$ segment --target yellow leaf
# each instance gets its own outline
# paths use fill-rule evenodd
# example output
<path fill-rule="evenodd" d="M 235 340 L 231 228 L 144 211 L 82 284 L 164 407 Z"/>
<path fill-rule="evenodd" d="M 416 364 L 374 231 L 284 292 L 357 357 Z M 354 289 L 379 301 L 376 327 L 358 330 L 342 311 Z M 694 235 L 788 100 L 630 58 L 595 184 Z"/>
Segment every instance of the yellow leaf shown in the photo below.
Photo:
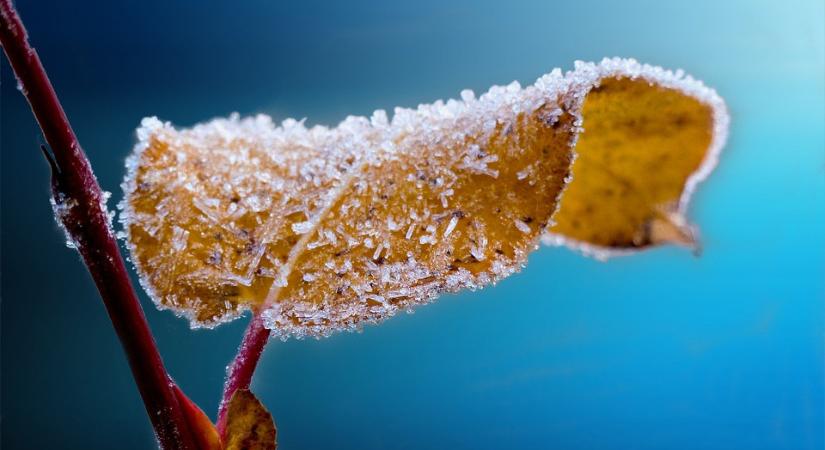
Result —
<path fill-rule="evenodd" d="M 276 429 L 271 415 L 255 396 L 249 390 L 241 389 L 234 393 L 227 409 L 227 424 L 223 440 L 225 450 L 273 450 L 277 448 L 276 437 Z"/>
<path fill-rule="evenodd" d="M 567 75 L 554 71 L 523 90 L 517 83 L 494 88 L 478 99 L 469 91 L 462 92 L 462 101 L 437 102 L 414 110 L 396 109 L 391 122 L 381 110 L 370 119 L 350 117 L 335 128 L 306 128 L 291 119 L 275 128 L 268 117 L 220 119 L 182 131 L 153 119 L 144 119 L 136 152 L 130 160 L 122 218 L 132 254 L 144 285 L 158 304 L 189 317 L 193 326 L 212 326 L 250 309 L 263 311 L 268 326 L 279 336 L 322 336 L 339 329 L 353 329 L 431 300 L 441 293 L 485 286 L 518 270 L 543 236 L 547 242 L 562 242 L 593 252 L 641 247 L 662 242 L 691 242 L 692 234 L 682 219 L 689 192 L 711 170 L 726 133 L 727 118 L 721 98 L 697 81 L 628 60 L 613 59 L 597 64 L 580 64 Z"/>
<path fill-rule="evenodd" d="M 601 80 L 599 86 L 588 91 L 582 110 L 583 130 L 576 145 L 577 159 L 573 166 L 573 180 L 564 193 L 550 236 L 600 256 L 606 256 L 617 251 L 642 248 L 663 243 L 673 243 L 690 246 L 696 245 L 693 229 L 687 225 L 684 214 L 693 186 L 711 169 L 724 137 L 726 118 L 723 105 L 691 96 L 677 89 L 651 83 L 648 79 L 611 78 Z"/>

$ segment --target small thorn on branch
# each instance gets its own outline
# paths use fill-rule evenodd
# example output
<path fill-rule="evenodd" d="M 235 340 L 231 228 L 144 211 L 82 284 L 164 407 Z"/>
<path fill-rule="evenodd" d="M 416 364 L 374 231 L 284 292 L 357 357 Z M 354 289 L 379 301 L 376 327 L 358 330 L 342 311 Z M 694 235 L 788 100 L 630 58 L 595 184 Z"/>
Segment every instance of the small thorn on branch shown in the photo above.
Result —
<path fill-rule="evenodd" d="M 52 153 L 48 149 L 46 145 L 42 144 L 41 143 L 40 148 L 50 167 L 53 177 L 58 177 L 61 173 L 60 169 Z"/>

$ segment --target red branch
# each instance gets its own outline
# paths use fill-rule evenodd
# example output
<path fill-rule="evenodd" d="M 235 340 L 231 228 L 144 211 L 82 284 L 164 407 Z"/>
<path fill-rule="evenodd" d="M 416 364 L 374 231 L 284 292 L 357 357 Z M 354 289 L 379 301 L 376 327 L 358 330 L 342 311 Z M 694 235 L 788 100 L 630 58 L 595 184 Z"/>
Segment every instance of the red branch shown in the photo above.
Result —
<path fill-rule="evenodd" d="M 78 249 L 98 289 L 113 325 L 126 354 L 134 377 L 161 446 L 165 449 L 195 449 L 189 427 L 161 358 L 137 297 L 133 289 L 109 222 L 101 190 L 35 50 L 30 46 L 25 28 L 10 0 L 0 0 L 0 41 L 33 112 L 53 153 L 53 158 L 46 153 L 52 168 L 52 186 L 59 217 Z"/>
<path fill-rule="evenodd" d="M 226 429 L 226 413 L 228 404 L 235 392 L 240 389 L 248 389 L 258 362 L 270 335 L 270 330 L 266 328 L 260 315 L 255 313 L 245 332 L 237 355 L 227 370 L 227 378 L 225 382 L 223 394 L 218 413 L 217 428 L 220 435 L 224 436 Z"/>

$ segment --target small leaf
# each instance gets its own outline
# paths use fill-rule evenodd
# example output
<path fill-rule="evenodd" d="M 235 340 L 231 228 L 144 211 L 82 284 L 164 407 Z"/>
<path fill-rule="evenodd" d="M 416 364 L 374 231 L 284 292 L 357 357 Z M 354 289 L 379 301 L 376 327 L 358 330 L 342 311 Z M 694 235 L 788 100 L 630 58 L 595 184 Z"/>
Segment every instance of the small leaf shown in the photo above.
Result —
<path fill-rule="evenodd" d="M 199 449 L 206 450 L 220 450 L 223 448 L 217 430 L 208 417 L 202 410 L 183 393 L 177 385 L 173 385 L 173 389 L 178 400 L 181 405 L 194 438 Z"/>
<path fill-rule="evenodd" d="M 628 60 L 613 59 L 597 65 L 580 63 L 567 76 L 556 70 L 523 90 L 517 83 L 494 88 L 478 99 L 469 91 L 462 92 L 462 101 L 437 102 L 414 110 L 397 109 L 391 122 L 381 110 L 370 119 L 350 117 L 335 128 L 307 128 L 292 119 L 275 128 L 268 117 L 220 119 L 182 131 L 153 119 L 144 120 L 135 154 L 130 158 L 122 220 L 141 279 L 158 305 L 188 316 L 193 326 L 213 326 L 249 310 L 262 310 L 267 324 L 279 336 L 324 336 L 336 330 L 351 330 L 430 301 L 441 293 L 484 287 L 520 269 L 539 240 L 570 245 L 601 255 L 668 242 L 693 244 L 693 232 L 683 219 L 689 194 L 713 167 L 728 128 L 724 103 L 714 92 L 693 79 Z"/>
<path fill-rule="evenodd" d="M 225 450 L 273 450 L 277 448 L 276 437 L 276 429 L 271 415 L 255 396 L 248 389 L 240 389 L 234 393 L 227 409 L 227 425 L 223 441 Z"/>

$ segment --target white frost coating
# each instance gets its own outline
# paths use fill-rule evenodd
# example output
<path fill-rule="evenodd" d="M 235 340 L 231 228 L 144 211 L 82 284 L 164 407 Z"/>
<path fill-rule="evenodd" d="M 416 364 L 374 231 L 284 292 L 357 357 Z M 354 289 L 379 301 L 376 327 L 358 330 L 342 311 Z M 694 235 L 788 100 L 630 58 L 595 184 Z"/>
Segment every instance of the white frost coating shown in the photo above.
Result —
<path fill-rule="evenodd" d="M 444 232 L 443 237 L 447 237 L 452 233 L 456 226 L 458 222 L 458 217 L 454 216 L 452 216 Z"/>
<path fill-rule="evenodd" d="M 311 282 L 316 280 L 317 278 L 317 274 L 313 273 L 304 273 L 302 276 L 303 281 L 307 282 Z"/>
<path fill-rule="evenodd" d="M 383 244 L 379 244 L 376 249 L 372 256 L 372 259 L 375 260 L 379 259 L 379 258 L 381 254 L 384 249 L 384 245 Z"/>
<path fill-rule="evenodd" d="M 110 232 L 113 230 L 113 221 L 115 216 L 115 212 L 109 210 L 107 205 L 108 201 L 111 197 L 111 192 L 107 191 L 102 191 L 100 203 L 100 207 L 106 216 L 107 220 L 106 224 Z"/>
<path fill-rule="evenodd" d="M 675 73 L 627 59 L 613 58 L 597 64 L 577 62 L 574 70 L 564 74 L 557 69 L 539 78 L 534 85 L 523 88 L 517 83 L 493 87 L 479 98 L 470 90 L 461 91 L 461 100 L 439 101 L 413 109 L 396 108 L 391 119 L 380 109 L 369 118 L 349 117 L 333 129 L 322 127 L 305 128 L 303 121 L 286 120 L 276 127 L 267 115 L 241 119 L 236 115 L 179 131 L 155 118 L 145 118 L 137 132 L 139 141 L 127 162 L 128 174 L 123 186 L 127 197 L 136 190 L 135 180 L 139 158 L 153 137 L 171 140 L 189 139 L 196 144 L 207 139 L 246 139 L 270 149 L 277 149 L 285 143 L 297 143 L 308 148 L 328 146 L 331 141 L 344 148 L 330 156 L 348 152 L 363 159 L 357 164 L 364 164 L 376 155 L 371 152 L 393 155 L 399 136 L 415 136 L 424 145 L 429 144 L 430 135 L 441 133 L 448 139 L 459 142 L 465 135 L 491 136 L 498 123 L 510 121 L 521 112 L 529 112 L 546 105 L 553 107 L 547 114 L 547 123 L 555 123 L 564 112 L 573 113 L 581 127 L 581 110 L 586 93 L 606 77 L 642 78 L 664 87 L 676 89 L 712 107 L 714 116 L 714 127 L 711 148 L 700 169 L 689 178 L 678 208 L 683 212 L 696 185 L 708 175 L 715 165 L 727 134 L 728 118 L 724 103 L 715 92 L 680 71 Z M 441 292 L 464 288 L 475 289 L 497 281 L 519 269 L 519 264 L 508 264 L 493 258 L 490 272 L 474 275 L 462 269 L 439 281 L 429 281 L 432 274 L 408 253 L 407 262 L 377 265 L 377 260 L 390 252 L 379 236 L 349 236 L 340 229 L 318 229 L 332 202 L 343 190 L 359 183 L 357 165 L 340 178 L 336 188 L 324 196 L 320 204 L 302 204 L 290 210 L 289 214 L 303 214 L 303 222 L 294 223 L 290 230 L 301 236 L 284 263 L 280 263 L 269 276 L 275 280 L 265 302 L 264 321 L 278 338 L 326 336 L 337 330 L 358 330 L 362 323 L 378 322 L 412 306 L 430 302 Z M 314 303 L 289 301 L 277 298 L 280 288 L 284 287 L 295 261 L 304 249 L 339 242 L 375 249 L 372 262 L 365 263 L 381 282 L 402 279 L 411 281 L 411 287 L 376 294 L 369 285 L 355 285 L 347 287 L 362 301 L 351 303 L 335 303 L 323 298 Z M 452 216 L 441 234 L 433 227 L 417 228 L 432 222 L 432 217 L 412 215 L 408 217 L 388 217 L 385 226 L 391 232 L 404 232 L 404 237 L 422 245 L 434 244 L 449 237 L 459 222 L 459 217 Z M 271 207 L 269 199 L 247 192 L 240 203 L 225 207 L 205 201 L 199 207 L 205 216 L 219 221 L 224 217 L 239 217 L 246 211 L 264 211 Z M 473 147 L 459 160 L 465 169 L 481 175 L 497 177 L 496 155 L 486 155 L 480 147 Z M 597 256 L 619 253 L 575 242 L 547 233 L 541 240 L 547 244 L 567 245 Z M 139 220 L 128 204 L 122 201 L 120 218 L 133 256 L 135 250 L 129 234 L 129 225 Z M 194 321 L 192 310 L 171 308 L 189 318 L 193 327 L 210 326 L 239 316 L 247 307 L 242 306 L 206 325 Z M 481 230 L 469 252 L 478 260 L 484 259 L 488 241 Z M 166 308 L 148 282 L 146 272 L 133 257 L 143 286 L 159 307 Z M 315 167 L 294 167 L 295 174 L 311 185 L 318 183 Z M 448 180 L 434 180 L 435 188 L 443 188 L 440 199 L 442 206 L 447 208 L 452 191 Z M 540 175 L 526 166 L 516 177 L 526 183 Z M 260 180 L 280 190 L 289 189 L 276 179 L 268 180 L 266 173 L 259 173 Z M 251 262 L 244 283 L 249 283 L 258 260 L 265 257 L 261 251 Z M 413 298 L 412 304 L 399 308 L 386 299 Z M 352 260 L 333 268 L 342 274 L 352 270 Z M 530 233 L 530 225 L 518 219 L 514 224 L 521 232 Z M 248 152 L 241 151 L 231 157 L 237 162 L 252 158 Z M 305 272 L 300 278 L 305 282 L 316 281 L 317 273 Z M 279 162 L 283 157 L 278 151 L 272 151 L 266 157 Z M 347 321 L 348 317 L 368 317 L 365 322 Z M 302 317 L 303 324 L 297 324 L 291 318 Z M 181 236 L 176 246 L 186 245 Z M 518 255 L 523 264 L 525 255 Z"/>
<path fill-rule="evenodd" d="M 56 196 L 51 197 L 50 200 L 56 222 L 64 233 L 65 239 L 65 243 L 68 248 L 75 249 L 79 249 L 79 243 L 75 241 L 67 229 L 64 222 L 68 219 L 72 209 L 78 206 L 77 201 L 68 197 L 61 193 L 57 193 Z"/>
<path fill-rule="evenodd" d="M 387 227 L 389 231 L 396 231 L 400 229 L 400 227 L 399 223 L 394 220 L 391 216 L 387 218 Z"/>
<path fill-rule="evenodd" d="M 494 178 L 497 178 L 499 174 L 498 170 L 492 169 L 488 167 L 488 164 L 498 161 L 498 155 L 487 155 L 482 151 L 478 145 L 471 145 L 468 153 L 464 158 L 462 163 L 459 167 L 468 169 L 473 172 L 490 176 Z"/>
<path fill-rule="evenodd" d="M 295 223 L 291 225 L 292 230 L 297 234 L 305 234 L 312 230 L 314 226 L 313 222 L 309 221 L 304 221 L 306 222 L 301 222 Z"/>
<path fill-rule="evenodd" d="M 65 220 L 67 220 L 72 209 L 78 206 L 78 202 L 74 199 L 66 197 L 65 194 L 58 193 L 50 198 L 50 202 L 56 221 L 66 237 L 65 243 L 68 248 L 74 249 L 78 249 L 80 244 L 74 240 L 65 225 Z M 115 211 L 109 211 L 107 205 L 108 200 L 111 196 L 111 192 L 106 191 L 102 191 L 99 203 L 101 211 L 105 214 L 106 220 L 106 225 L 111 233 L 113 229 L 112 223 L 115 215 Z"/>
<path fill-rule="evenodd" d="M 175 226 L 173 228 L 172 244 L 172 248 L 176 251 L 180 252 L 186 249 L 188 241 L 189 233 L 188 231 L 179 227 Z"/>
<path fill-rule="evenodd" d="M 514 223 L 517 229 L 521 232 L 525 234 L 529 234 L 531 231 L 531 229 L 529 225 L 523 221 L 515 218 Z"/>

